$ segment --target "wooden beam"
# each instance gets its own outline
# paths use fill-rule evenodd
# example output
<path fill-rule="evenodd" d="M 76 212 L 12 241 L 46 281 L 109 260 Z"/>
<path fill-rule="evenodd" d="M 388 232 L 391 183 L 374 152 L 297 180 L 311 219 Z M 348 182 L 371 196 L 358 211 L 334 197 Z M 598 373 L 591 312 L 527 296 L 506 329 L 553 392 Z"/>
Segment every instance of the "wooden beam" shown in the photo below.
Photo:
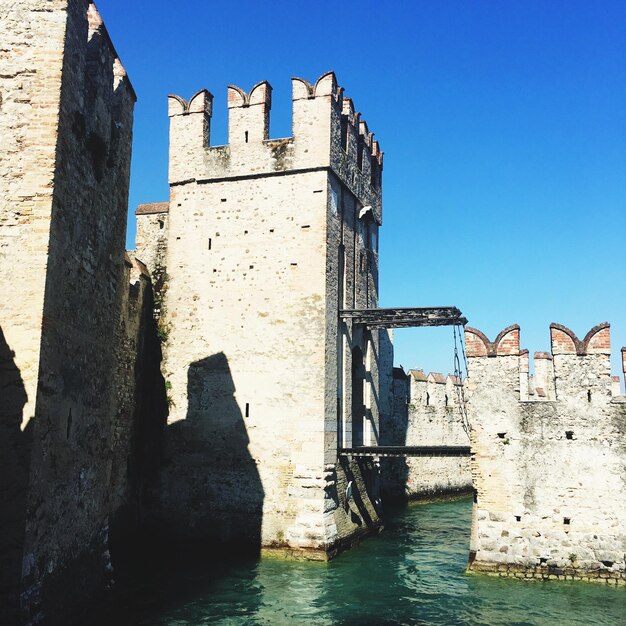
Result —
<path fill-rule="evenodd" d="M 339 456 L 373 457 L 469 457 L 471 453 L 470 446 L 361 446 L 352 448 L 341 448 L 339 451 Z"/>
<path fill-rule="evenodd" d="M 356 324 L 362 324 L 370 328 L 427 327 L 432 326 L 466 325 L 467 319 L 462 316 L 460 309 L 454 307 L 424 307 L 420 308 L 389 308 L 367 309 L 346 309 L 340 311 L 340 317 L 344 320 L 350 320 Z"/>

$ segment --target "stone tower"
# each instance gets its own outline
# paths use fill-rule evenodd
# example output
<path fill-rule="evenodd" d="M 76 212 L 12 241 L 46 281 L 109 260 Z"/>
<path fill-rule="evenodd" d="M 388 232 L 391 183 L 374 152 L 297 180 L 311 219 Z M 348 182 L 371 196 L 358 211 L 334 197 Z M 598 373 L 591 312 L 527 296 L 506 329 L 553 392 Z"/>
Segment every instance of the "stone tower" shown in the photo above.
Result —
<path fill-rule="evenodd" d="M 0 281 L 0 555 L 0 622 L 8 625 L 18 620 L 20 597 L 24 623 L 57 623 L 60 614 L 67 618 L 108 582 L 110 566 L 107 539 L 109 508 L 108 490 L 115 395 L 114 341 L 123 290 L 124 255 L 133 111 L 135 95 L 95 6 L 86 0 L 15 0 L 0 6 Z"/>
<path fill-rule="evenodd" d="M 138 258 L 165 259 L 166 265 L 149 268 L 166 277 L 161 287 L 161 328 L 165 343 L 164 372 L 171 397 L 166 442 L 166 458 L 161 477 L 161 521 L 169 531 L 225 542 L 234 541 L 316 558 L 331 556 L 347 542 L 380 526 L 376 508 L 377 470 L 370 461 L 350 462 L 339 457 L 338 448 L 378 442 L 378 331 L 368 332 L 341 319 L 340 310 L 371 308 L 378 305 L 378 230 L 381 223 L 381 186 L 382 154 L 378 143 L 330 71 L 312 85 L 303 79 L 293 78 L 293 137 L 270 140 L 269 129 L 272 87 L 264 80 L 247 93 L 235 86 L 228 87 L 229 144 L 210 146 L 212 95 L 204 89 L 187 101 L 170 95 L 170 205 L 142 205 L 138 211 Z M 167 238 L 166 255 L 155 250 Z"/>

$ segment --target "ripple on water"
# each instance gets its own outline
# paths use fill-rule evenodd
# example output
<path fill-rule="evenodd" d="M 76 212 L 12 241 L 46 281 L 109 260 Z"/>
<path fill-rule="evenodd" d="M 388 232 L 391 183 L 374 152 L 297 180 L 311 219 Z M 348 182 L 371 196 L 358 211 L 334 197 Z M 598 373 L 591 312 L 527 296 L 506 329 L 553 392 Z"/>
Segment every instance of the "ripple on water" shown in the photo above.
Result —
<path fill-rule="evenodd" d="M 132 625 L 196 626 L 205 624 L 229 626 L 253 625 L 380 626 L 399 624 L 490 626 L 587 626 L 591 624 L 602 626 L 626 625 L 626 590 L 594 584 L 516 580 L 464 574 L 467 560 L 472 501 L 463 500 L 414 505 L 391 516 L 382 535 L 367 541 L 329 563 L 303 563 L 267 559 L 213 568 L 201 581 L 190 577 L 190 590 L 171 585 L 171 578 L 163 577 L 153 588 L 145 590 L 145 581 L 137 581 L 136 590 L 143 584 L 142 593 L 129 593 L 127 602 L 116 608 L 111 607 L 88 620 L 89 626 Z"/>

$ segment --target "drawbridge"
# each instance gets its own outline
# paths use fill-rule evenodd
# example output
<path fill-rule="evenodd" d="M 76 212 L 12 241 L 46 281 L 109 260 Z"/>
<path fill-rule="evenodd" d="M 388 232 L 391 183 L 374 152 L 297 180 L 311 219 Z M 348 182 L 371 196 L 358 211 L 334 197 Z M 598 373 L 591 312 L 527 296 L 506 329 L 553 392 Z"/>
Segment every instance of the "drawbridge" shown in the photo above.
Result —
<path fill-rule="evenodd" d="M 455 375 L 461 381 L 461 367 L 458 348 L 460 342 L 462 352 L 465 357 L 460 328 L 467 324 L 467 320 L 457 307 L 421 307 L 413 308 L 341 309 L 339 314 L 342 321 L 349 321 L 366 329 L 425 327 L 455 326 L 454 341 L 455 339 L 454 352 Z M 339 457 L 401 458 L 406 457 L 469 457 L 471 453 L 470 446 L 355 446 L 353 447 L 340 447 L 338 451 Z M 464 422 L 468 427 L 463 388 L 461 384 L 457 389 L 459 396 L 459 405 Z"/>

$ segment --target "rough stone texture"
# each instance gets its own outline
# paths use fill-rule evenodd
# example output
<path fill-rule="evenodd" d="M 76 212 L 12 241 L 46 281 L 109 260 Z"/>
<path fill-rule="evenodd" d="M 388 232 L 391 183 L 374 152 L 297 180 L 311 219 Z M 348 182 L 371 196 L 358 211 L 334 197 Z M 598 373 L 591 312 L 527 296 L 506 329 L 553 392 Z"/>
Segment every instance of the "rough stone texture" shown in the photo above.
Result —
<path fill-rule="evenodd" d="M 392 387 L 392 412 L 381 414 L 381 445 L 397 445 L 418 446 L 422 445 L 467 446 L 469 441 L 468 427 L 459 408 L 460 392 L 458 380 L 453 376 L 436 373 L 425 374 L 422 370 L 410 370 L 407 375 L 401 368 L 394 368 Z M 389 499 L 404 500 L 419 499 L 472 491 L 472 484 L 469 459 L 461 457 L 408 457 L 404 459 L 381 459 L 383 494 Z"/>
<path fill-rule="evenodd" d="M 622 585 L 625 581 L 626 523 L 626 405 L 623 397 L 613 396 L 610 372 L 610 341 L 608 323 L 594 327 L 581 342 L 567 327 L 553 324 L 551 328 L 552 361 L 541 352 L 539 361 L 550 361 L 554 377 L 541 383 L 551 390 L 545 395 L 525 395 L 520 380 L 528 376 L 528 353 L 519 349 L 519 326 L 508 327 L 492 344 L 480 331 L 466 327 L 466 341 L 469 370 L 467 385 L 468 409 L 472 430 L 472 471 L 476 494 L 473 519 L 470 569 L 503 575 L 546 578 L 591 579 Z M 535 377 L 547 376 L 538 369 Z"/>
<path fill-rule="evenodd" d="M 332 72 L 321 77 L 314 86 L 301 79 L 293 79 L 293 138 L 269 139 L 270 85 L 262 81 L 249 92 L 229 86 L 229 146 L 209 147 L 212 96 L 204 89 L 188 101 L 170 95 L 170 197 L 167 230 L 167 271 L 160 324 L 164 343 L 164 369 L 170 396 L 170 410 L 165 437 L 165 461 L 158 488 L 162 498 L 157 516 L 165 533 L 258 546 L 316 558 L 331 555 L 354 538 L 378 528 L 380 521 L 369 496 L 377 490 L 377 468 L 364 463 L 338 464 L 337 445 L 376 442 L 378 430 L 378 331 L 372 336 L 349 324 L 340 324 L 338 310 L 344 307 L 376 307 L 378 295 L 377 235 L 381 217 L 380 173 L 383 153 L 342 93 Z M 155 214 L 139 216 L 137 254 L 155 258 Z M 342 504 L 347 489 L 356 495 Z"/>
<path fill-rule="evenodd" d="M 127 541 L 130 537 L 145 528 L 154 505 L 153 487 L 161 458 L 160 441 L 167 414 L 166 390 L 160 369 L 161 347 L 157 334 L 151 281 L 147 269 L 141 261 L 126 256 L 126 278 L 116 341 L 116 373 L 117 409 L 114 423 L 111 454 L 112 458 L 110 485 L 110 544 Z"/>
<path fill-rule="evenodd" d="M 21 591 L 21 610 L 25 623 L 57 623 L 81 607 L 82 603 L 107 583 L 109 563 L 107 544 L 110 452 L 114 411 L 114 339 L 123 288 L 123 245 L 125 233 L 134 93 L 94 6 L 83 0 L 16 0 L 0 7 L 0 259 L 0 326 L 2 330 L 2 382 L 3 403 L 0 493 L 3 499 L 0 547 L 3 555 L 2 582 L 2 624 L 18 620 L 17 594 Z"/>
<path fill-rule="evenodd" d="M 163 304 L 164 292 L 164 286 L 166 282 L 166 261 L 168 230 L 169 206 L 167 202 L 158 203 L 142 204 L 137 207 L 136 214 L 137 229 L 136 236 L 137 248 L 135 252 L 137 259 L 150 269 L 150 275 L 155 297 L 155 317 L 159 320 Z"/>

